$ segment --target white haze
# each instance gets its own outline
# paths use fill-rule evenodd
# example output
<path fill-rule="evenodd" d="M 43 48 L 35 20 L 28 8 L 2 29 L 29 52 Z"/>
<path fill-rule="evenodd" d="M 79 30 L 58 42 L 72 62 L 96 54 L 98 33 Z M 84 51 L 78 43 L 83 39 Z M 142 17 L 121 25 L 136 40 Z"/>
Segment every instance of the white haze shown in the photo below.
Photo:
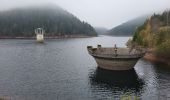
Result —
<path fill-rule="evenodd" d="M 170 0 L 0 0 L 0 10 L 6 10 L 11 8 L 22 7 L 33 5 L 39 5 L 43 4 L 50 3 L 58 5 L 64 9 L 78 17 L 81 20 L 87 21 L 89 23 L 93 26 L 98 27 L 112 28 L 122 23 L 132 19 L 143 15 L 150 14 L 155 13 L 153 12 L 159 13 L 170 8 Z"/>

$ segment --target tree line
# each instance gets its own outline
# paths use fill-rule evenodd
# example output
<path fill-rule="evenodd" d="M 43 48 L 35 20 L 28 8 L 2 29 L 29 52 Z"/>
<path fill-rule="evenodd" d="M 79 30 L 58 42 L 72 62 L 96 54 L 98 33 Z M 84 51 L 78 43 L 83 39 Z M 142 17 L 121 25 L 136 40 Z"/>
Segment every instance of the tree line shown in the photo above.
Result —
<path fill-rule="evenodd" d="M 81 21 L 73 15 L 66 11 L 61 8 L 57 7 L 51 7 L 47 6 L 45 7 L 41 7 L 23 8 L 19 8 L 11 10 L 5 11 L 1 11 L 0 14 L 0 36 L 3 37 L 3 36 L 16 37 L 20 36 L 23 37 L 30 37 L 34 36 L 34 29 L 41 27 L 45 29 L 46 34 L 44 35 L 49 36 L 55 36 L 74 35 L 90 35 L 95 36 L 96 34 L 96 33 L 93 27 L 89 24 L 87 22 Z"/>
<path fill-rule="evenodd" d="M 152 49 L 156 55 L 162 57 L 170 59 L 170 27 L 170 11 L 165 11 L 161 14 L 153 14 L 150 18 L 146 20 L 144 24 L 137 28 L 134 34 L 133 39 L 128 42 L 129 45 L 142 46 L 140 47 L 148 48 Z"/>

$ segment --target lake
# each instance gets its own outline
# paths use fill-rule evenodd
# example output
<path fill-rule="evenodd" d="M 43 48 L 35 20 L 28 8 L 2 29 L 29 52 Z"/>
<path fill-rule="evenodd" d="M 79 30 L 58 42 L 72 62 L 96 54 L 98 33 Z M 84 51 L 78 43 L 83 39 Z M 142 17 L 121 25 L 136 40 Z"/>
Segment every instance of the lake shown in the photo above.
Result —
<path fill-rule="evenodd" d="M 113 47 L 116 42 L 118 47 L 125 47 L 125 42 L 131 37 L 120 37 L 98 36 L 100 37 L 85 38 L 57 39 L 45 40 L 45 44 L 39 44 L 34 41 L 36 40 L 26 40 L 8 39 L 4 39 L 0 40 L 0 97 L 9 99 L 14 100 L 117 100 L 125 98 L 139 99 L 148 100 L 165 100 L 170 99 L 170 70 L 166 69 L 164 65 L 158 65 L 142 59 L 139 60 L 134 69 L 127 71 L 122 72 L 108 71 L 97 68 L 97 65 L 95 61 L 88 53 L 86 47 L 89 45 L 96 47 L 97 44 L 107 47 Z"/>

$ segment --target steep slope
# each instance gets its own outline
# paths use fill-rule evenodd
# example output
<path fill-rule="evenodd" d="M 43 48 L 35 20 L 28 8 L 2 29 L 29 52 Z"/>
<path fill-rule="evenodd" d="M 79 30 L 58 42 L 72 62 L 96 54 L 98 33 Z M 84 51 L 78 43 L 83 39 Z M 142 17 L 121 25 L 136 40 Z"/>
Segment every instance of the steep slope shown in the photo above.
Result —
<path fill-rule="evenodd" d="M 109 31 L 108 30 L 108 35 L 124 36 L 132 36 L 135 31 L 135 29 L 143 24 L 147 18 L 147 16 L 141 16 L 143 17 L 139 17 L 132 20 L 126 22 L 114 28 Z"/>
<path fill-rule="evenodd" d="M 43 5 L 45 6 L 31 7 L 23 8 L 19 8 L 7 11 L 4 11 L 0 12 L 0 36 L 9 36 L 13 37 L 20 36 L 30 37 L 34 35 L 34 29 L 39 27 L 43 27 L 44 28 L 46 32 L 46 36 L 53 36 L 72 35 L 96 35 L 96 33 L 93 27 L 87 23 L 86 22 L 82 22 L 77 18 L 73 15 L 68 12 L 57 6 L 51 5 Z"/>
<path fill-rule="evenodd" d="M 165 11 L 161 14 L 155 14 L 150 17 L 143 25 L 137 28 L 134 35 L 132 40 L 130 41 L 129 39 L 130 46 L 137 47 L 142 47 L 147 48 L 148 51 L 145 57 L 146 59 L 156 61 L 165 63 L 170 65 L 170 31 L 170 18 L 169 13 L 170 15 L 170 11 Z"/>

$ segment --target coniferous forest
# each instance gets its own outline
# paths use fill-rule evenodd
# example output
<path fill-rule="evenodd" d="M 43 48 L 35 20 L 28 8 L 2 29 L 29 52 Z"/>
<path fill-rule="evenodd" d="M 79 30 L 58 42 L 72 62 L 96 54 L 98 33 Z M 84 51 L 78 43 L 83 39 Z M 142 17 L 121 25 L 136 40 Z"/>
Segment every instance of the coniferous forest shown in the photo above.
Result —
<path fill-rule="evenodd" d="M 83 21 L 81 21 L 73 15 L 68 12 L 57 6 L 52 5 L 48 5 L 44 6 L 22 8 L 19 8 L 3 11 L 0 12 L 0 37 L 31 37 L 35 35 L 34 33 L 34 29 L 37 28 L 41 27 L 45 29 L 45 36 L 49 36 L 51 37 L 55 36 L 74 35 L 97 36 L 96 35 L 96 33 L 93 27 L 89 24 Z"/>

